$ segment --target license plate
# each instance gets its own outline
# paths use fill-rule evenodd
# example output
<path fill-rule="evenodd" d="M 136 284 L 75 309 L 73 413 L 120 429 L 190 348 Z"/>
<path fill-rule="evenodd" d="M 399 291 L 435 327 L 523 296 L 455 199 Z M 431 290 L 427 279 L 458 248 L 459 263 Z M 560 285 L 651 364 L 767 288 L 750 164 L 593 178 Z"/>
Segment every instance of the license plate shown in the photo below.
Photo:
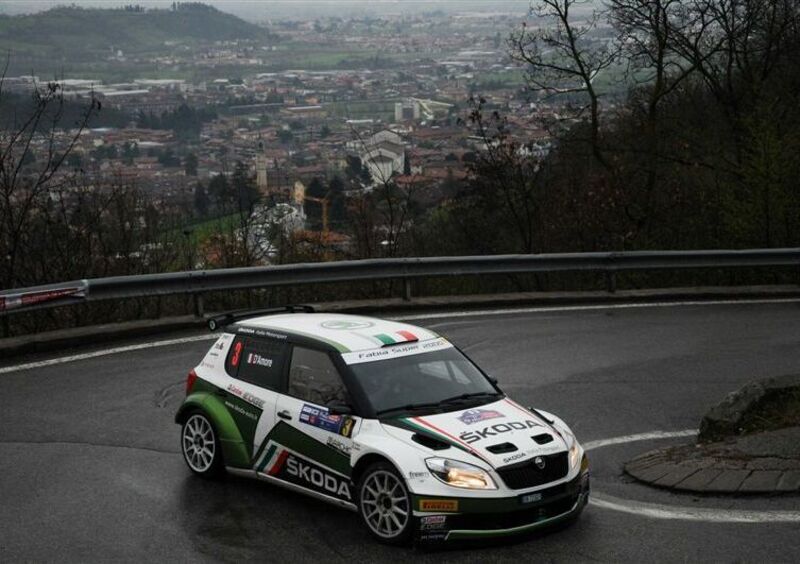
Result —
<path fill-rule="evenodd" d="M 532 494 L 527 494 L 520 497 L 520 502 L 523 504 L 527 504 L 539 501 L 543 498 L 541 493 L 530 493 Z"/>

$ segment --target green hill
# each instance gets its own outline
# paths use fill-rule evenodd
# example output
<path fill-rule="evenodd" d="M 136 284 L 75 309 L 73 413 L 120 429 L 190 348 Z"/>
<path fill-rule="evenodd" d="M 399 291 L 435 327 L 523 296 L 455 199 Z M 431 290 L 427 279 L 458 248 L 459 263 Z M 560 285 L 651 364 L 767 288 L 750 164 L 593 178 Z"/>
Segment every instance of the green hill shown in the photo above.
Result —
<path fill-rule="evenodd" d="M 128 57 L 150 53 L 169 52 L 183 45 L 192 46 L 227 40 L 265 40 L 270 37 L 266 30 L 209 6 L 198 3 L 182 3 L 169 10 L 132 7 L 121 9 L 85 9 L 72 6 L 56 8 L 33 14 L 14 16 L 0 16 L 0 52 L 10 52 L 13 67 L 27 66 L 29 72 L 32 64 L 39 72 L 44 66 L 50 69 L 69 62 L 76 63 L 107 59 L 112 54 L 120 50 Z"/>

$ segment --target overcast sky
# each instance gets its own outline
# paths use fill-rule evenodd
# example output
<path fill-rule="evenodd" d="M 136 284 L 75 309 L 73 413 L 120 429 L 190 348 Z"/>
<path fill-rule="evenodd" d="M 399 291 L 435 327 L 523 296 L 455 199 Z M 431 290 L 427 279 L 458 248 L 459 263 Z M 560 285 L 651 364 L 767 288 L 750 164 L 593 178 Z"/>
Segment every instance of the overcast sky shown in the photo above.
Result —
<path fill-rule="evenodd" d="M 452 12 L 480 11 L 493 12 L 507 12 L 525 14 L 531 0 L 436 0 L 432 1 L 414 0 L 204 0 L 204 3 L 213 5 L 222 10 L 252 21 L 259 21 L 271 18 L 310 18 L 340 15 L 375 15 L 441 9 Z M 171 0 L 0 0 L 0 13 L 11 14 L 28 13 L 48 9 L 55 6 L 73 4 L 84 7 L 117 7 L 127 4 L 137 4 L 155 8 L 164 8 L 171 5 Z"/>

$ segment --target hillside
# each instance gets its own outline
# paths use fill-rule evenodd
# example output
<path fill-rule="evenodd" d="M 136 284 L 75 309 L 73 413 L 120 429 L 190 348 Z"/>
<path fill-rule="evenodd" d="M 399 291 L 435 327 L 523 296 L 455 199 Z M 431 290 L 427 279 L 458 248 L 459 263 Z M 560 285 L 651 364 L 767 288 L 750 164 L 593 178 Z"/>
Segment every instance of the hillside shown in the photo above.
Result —
<path fill-rule="evenodd" d="M 269 33 L 255 25 L 200 3 L 178 4 L 174 10 L 133 8 L 123 9 L 86 9 L 75 7 L 61 7 L 39 13 L 15 16 L 0 16 L 0 51 L 11 53 L 13 63 L 22 59 L 28 64 L 39 63 L 36 67 L 68 62 L 82 62 L 105 59 L 111 54 L 121 50 L 125 56 L 164 51 L 168 52 L 181 45 L 196 45 L 209 42 L 239 39 L 251 40 L 266 39 Z"/>

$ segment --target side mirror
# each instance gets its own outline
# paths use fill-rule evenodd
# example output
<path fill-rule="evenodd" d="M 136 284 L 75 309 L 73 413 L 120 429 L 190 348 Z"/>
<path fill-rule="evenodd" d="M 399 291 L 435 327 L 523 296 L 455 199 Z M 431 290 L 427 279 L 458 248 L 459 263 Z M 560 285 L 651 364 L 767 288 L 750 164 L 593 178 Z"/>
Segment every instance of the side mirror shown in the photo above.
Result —
<path fill-rule="evenodd" d="M 330 415 L 352 415 L 353 411 L 352 407 L 349 405 L 341 403 L 334 403 L 327 406 Z"/>
<path fill-rule="evenodd" d="M 496 377 L 490 376 L 487 375 L 487 379 L 494 385 L 496 386 L 498 385 L 498 381 Z"/>

